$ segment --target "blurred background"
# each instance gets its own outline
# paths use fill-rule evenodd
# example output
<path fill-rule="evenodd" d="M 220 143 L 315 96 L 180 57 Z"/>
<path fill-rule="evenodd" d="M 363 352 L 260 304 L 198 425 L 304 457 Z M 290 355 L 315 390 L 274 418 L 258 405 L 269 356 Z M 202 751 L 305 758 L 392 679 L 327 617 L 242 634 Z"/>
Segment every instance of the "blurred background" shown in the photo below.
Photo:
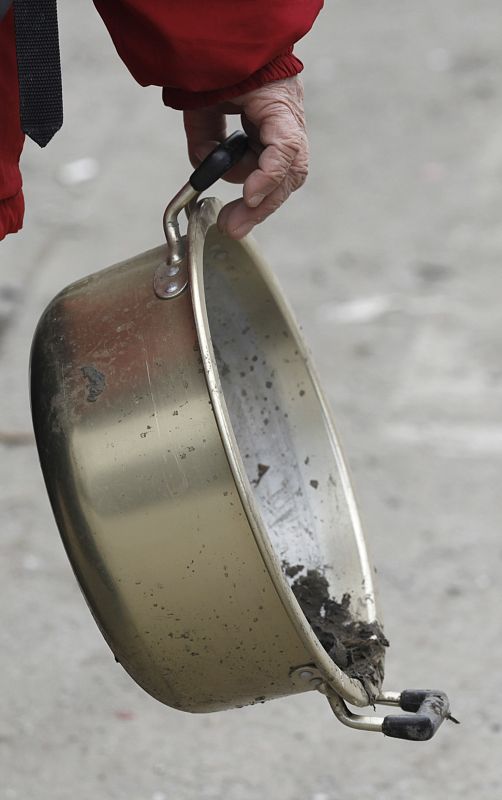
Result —
<path fill-rule="evenodd" d="M 312 154 L 308 185 L 255 234 L 301 324 L 331 404 L 352 473 L 370 548 L 376 565 L 388 638 L 386 688 L 429 687 L 446 689 L 461 727 L 446 723 L 432 743 L 413 744 L 346 729 L 336 721 L 323 697 L 314 693 L 241 710 L 195 717 L 163 707 L 140 690 L 115 662 L 88 611 L 67 563 L 45 494 L 31 430 L 27 382 L 30 340 L 44 305 L 68 282 L 162 242 L 161 216 L 166 203 L 189 175 L 180 113 L 163 108 L 159 90 L 139 88 L 119 60 L 92 3 L 60 3 L 66 125 L 45 152 L 27 144 L 23 161 L 27 207 L 25 230 L 0 247 L 0 468 L 1 628 L 0 798 L 50 800 L 223 800 L 397 800 L 492 799 L 501 793 L 500 754 L 502 727 L 497 699 L 502 650 L 500 623 L 502 404 L 501 328 L 502 318 L 502 18 L 497 0 L 330 0 L 311 35 L 297 48 L 303 60 Z M 235 188 L 220 186 L 220 197 L 235 197 Z"/>

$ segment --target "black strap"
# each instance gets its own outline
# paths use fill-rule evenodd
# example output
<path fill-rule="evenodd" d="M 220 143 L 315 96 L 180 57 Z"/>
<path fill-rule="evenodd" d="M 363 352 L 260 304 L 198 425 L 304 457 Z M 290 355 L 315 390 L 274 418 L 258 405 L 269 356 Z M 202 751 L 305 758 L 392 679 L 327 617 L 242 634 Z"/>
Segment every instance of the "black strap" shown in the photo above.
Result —
<path fill-rule="evenodd" d="M 57 17 L 57 0 L 14 0 L 14 11 L 19 88 L 21 129 L 43 148 L 61 127 L 63 120 L 62 89 Z"/>

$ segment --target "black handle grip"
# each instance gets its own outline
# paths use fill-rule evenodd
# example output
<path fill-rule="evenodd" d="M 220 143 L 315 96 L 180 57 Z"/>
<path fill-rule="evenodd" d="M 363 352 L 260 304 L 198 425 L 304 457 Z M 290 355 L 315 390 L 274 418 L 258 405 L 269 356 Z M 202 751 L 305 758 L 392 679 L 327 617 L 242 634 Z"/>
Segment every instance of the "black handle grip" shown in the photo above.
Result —
<path fill-rule="evenodd" d="M 241 131 L 236 131 L 210 153 L 193 172 L 189 179 L 190 184 L 196 191 L 201 192 L 207 189 L 219 179 L 242 158 L 247 149 L 248 143 L 248 137 Z"/>
<path fill-rule="evenodd" d="M 422 741 L 431 739 L 445 718 L 449 718 L 449 702 L 445 693 L 437 690 L 405 690 L 401 693 L 400 706 L 403 711 L 414 712 L 414 716 L 406 715 L 389 715 L 384 718 L 382 726 L 382 731 L 386 736 L 414 741 Z"/>

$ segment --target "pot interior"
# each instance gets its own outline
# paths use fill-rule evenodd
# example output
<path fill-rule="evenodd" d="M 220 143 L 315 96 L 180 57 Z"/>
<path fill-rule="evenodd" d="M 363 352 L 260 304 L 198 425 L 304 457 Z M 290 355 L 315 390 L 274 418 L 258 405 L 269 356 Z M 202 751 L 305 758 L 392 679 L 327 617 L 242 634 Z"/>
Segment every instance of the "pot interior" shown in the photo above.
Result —
<path fill-rule="evenodd" d="M 244 467 L 258 505 L 264 526 L 290 585 L 299 600 L 298 588 L 320 578 L 321 590 L 339 603 L 345 602 L 353 618 L 373 624 L 377 614 L 372 575 L 349 480 L 337 442 L 297 327 L 283 301 L 279 290 L 252 246 L 223 238 L 213 226 L 207 235 L 204 252 L 204 284 L 209 326 L 224 397 Z"/>

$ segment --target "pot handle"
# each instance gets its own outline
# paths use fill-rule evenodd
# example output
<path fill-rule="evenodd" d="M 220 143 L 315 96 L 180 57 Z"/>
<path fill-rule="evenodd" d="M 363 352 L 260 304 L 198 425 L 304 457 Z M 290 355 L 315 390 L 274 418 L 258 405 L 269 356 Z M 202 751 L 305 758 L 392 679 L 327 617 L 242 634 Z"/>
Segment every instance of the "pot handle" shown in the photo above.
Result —
<path fill-rule="evenodd" d="M 189 178 L 189 182 L 193 189 L 200 193 L 210 187 L 238 162 L 244 155 L 247 149 L 249 140 L 246 134 L 241 131 L 237 131 L 232 134 L 213 150 L 201 163 L 195 170 Z"/>
<path fill-rule="evenodd" d="M 434 736 L 444 719 L 450 717 L 448 698 L 444 692 L 435 690 L 405 690 L 401 692 L 399 705 L 402 710 L 414 713 L 406 715 L 388 715 L 384 717 L 382 724 L 382 733 L 390 737 L 416 741 L 428 740 Z"/>
<path fill-rule="evenodd" d="M 389 737 L 403 739 L 411 741 L 424 741 L 432 738 L 444 720 L 448 719 L 458 724 L 457 720 L 450 714 L 449 700 L 444 692 L 437 690 L 405 690 L 399 693 L 393 692 L 384 692 L 374 700 L 376 704 L 399 706 L 404 711 L 413 713 L 404 715 L 388 715 L 382 718 L 365 716 L 355 714 L 350 711 L 341 697 L 328 690 L 327 697 L 333 711 L 339 720 L 346 725 L 353 728 L 378 731 Z"/>
<path fill-rule="evenodd" d="M 243 131 L 236 131 L 210 153 L 194 171 L 187 182 L 178 192 L 168 205 L 164 213 L 163 224 L 168 250 L 166 260 L 159 265 L 154 274 L 153 286 L 155 294 L 161 299 L 174 298 L 183 292 L 188 282 L 188 274 L 185 255 L 185 241 L 179 230 L 178 217 L 181 211 L 197 198 L 200 193 L 210 187 L 240 160 L 246 151 L 249 139 Z"/>

